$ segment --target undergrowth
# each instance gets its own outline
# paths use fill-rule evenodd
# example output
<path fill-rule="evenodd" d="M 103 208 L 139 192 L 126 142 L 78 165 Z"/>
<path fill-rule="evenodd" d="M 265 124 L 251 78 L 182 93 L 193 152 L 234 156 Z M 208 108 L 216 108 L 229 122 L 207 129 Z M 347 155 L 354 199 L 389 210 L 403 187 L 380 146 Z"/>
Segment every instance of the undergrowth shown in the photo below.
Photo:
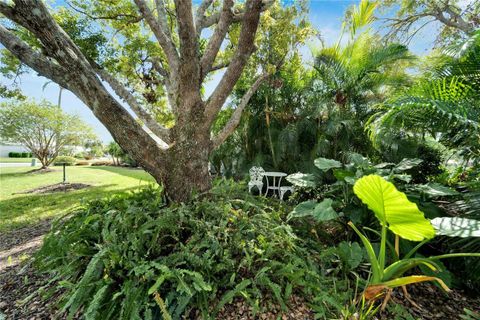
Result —
<path fill-rule="evenodd" d="M 222 182 L 208 195 L 189 204 L 176 204 L 166 205 L 159 190 L 151 187 L 137 192 L 92 202 L 55 224 L 35 259 L 40 269 L 51 274 L 55 293 L 60 295 L 59 306 L 61 316 L 70 319 L 79 317 L 86 319 L 179 319 L 183 316 L 191 317 L 198 312 L 203 319 L 213 319 L 219 310 L 236 297 L 242 297 L 253 309 L 254 313 L 260 312 L 267 299 L 287 310 L 290 296 L 294 294 L 302 297 L 319 318 L 326 318 L 338 313 L 351 294 L 344 281 L 326 276 L 322 268 L 321 247 L 316 251 L 297 238 L 293 230 L 284 220 L 287 211 L 276 202 L 248 195 L 233 184 Z"/>

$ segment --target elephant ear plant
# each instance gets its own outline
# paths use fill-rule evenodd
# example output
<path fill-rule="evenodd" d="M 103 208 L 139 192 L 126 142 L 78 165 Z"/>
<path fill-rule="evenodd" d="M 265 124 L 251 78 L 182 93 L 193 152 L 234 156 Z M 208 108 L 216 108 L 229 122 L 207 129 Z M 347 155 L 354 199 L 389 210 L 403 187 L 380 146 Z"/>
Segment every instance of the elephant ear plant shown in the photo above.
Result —
<path fill-rule="evenodd" d="M 460 236 L 479 236 L 480 224 L 477 220 L 462 219 L 462 221 L 451 221 L 446 218 L 440 218 L 441 221 L 429 221 L 413 202 L 409 201 L 404 193 L 398 191 L 392 183 L 377 175 L 368 175 L 357 180 L 354 186 L 354 192 L 363 203 L 375 214 L 381 225 L 380 238 L 380 246 L 378 254 L 374 251 L 371 241 L 351 222 L 348 223 L 358 235 L 366 248 L 371 265 L 371 278 L 369 284 L 365 289 L 364 296 L 366 300 L 376 300 L 385 294 L 384 307 L 387 303 L 393 288 L 400 287 L 415 283 L 429 281 L 435 281 L 448 292 L 450 290 L 440 278 L 423 275 L 415 275 L 403 276 L 406 272 L 418 266 L 423 265 L 434 271 L 440 271 L 440 266 L 436 261 L 440 259 L 464 256 L 475 256 L 480 257 L 480 253 L 457 253 L 447 254 L 425 258 L 421 257 L 413 257 L 416 251 L 425 243 L 437 234 Z M 400 238 L 420 243 L 402 258 L 399 257 L 398 243 Z M 386 257 L 387 245 L 392 249 L 394 262 L 386 267 Z M 395 234 L 395 248 L 390 244 L 387 239 L 388 230 Z"/>

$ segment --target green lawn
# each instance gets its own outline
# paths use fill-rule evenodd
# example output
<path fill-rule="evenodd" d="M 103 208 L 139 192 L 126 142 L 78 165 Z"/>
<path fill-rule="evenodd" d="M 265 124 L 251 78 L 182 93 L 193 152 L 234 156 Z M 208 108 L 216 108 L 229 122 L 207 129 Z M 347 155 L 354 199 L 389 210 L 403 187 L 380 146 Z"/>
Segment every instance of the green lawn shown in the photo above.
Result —
<path fill-rule="evenodd" d="M 31 163 L 32 158 L 16 158 L 4 157 L 0 157 L 0 163 Z M 38 160 L 37 161 L 38 163 Z"/>
<path fill-rule="evenodd" d="M 0 168 L 0 232 L 13 229 L 34 223 L 42 219 L 60 216 L 85 201 L 135 189 L 141 186 L 154 182 L 153 178 L 143 170 L 109 166 L 77 167 L 67 167 L 67 181 L 73 183 L 83 183 L 93 185 L 88 188 L 74 191 L 45 194 L 16 194 L 30 189 L 62 182 L 62 171 L 60 167 L 52 167 L 54 172 L 38 174 L 27 173 L 32 167 L 20 167 Z"/>

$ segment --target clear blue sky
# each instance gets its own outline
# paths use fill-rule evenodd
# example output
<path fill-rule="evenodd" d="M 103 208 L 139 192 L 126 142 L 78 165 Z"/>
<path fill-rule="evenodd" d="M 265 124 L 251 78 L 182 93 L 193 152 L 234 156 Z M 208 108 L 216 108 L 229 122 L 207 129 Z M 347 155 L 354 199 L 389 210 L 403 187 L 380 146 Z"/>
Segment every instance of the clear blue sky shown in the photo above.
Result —
<path fill-rule="evenodd" d="M 345 0 L 310 0 L 310 19 L 312 23 L 320 32 L 327 45 L 333 43 L 339 36 L 343 15 L 346 8 L 359 1 Z M 111 136 L 104 126 L 94 117 L 92 113 L 75 95 L 65 90 L 62 97 L 62 106 L 66 112 L 80 115 L 82 119 L 93 127 L 102 141 L 107 142 L 112 140 Z M 48 80 L 46 78 L 38 77 L 33 73 L 31 74 L 22 76 L 20 80 L 21 88 L 25 95 L 31 98 L 40 100 L 46 99 L 54 103 L 57 101 L 59 88 L 57 84 L 51 83 L 45 89 L 41 89 Z M 437 33 L 434 24 L 420 32 L 414 39 L 409 46 L 411 51 L 416 54 L 422 55 L 428 52 L 432 47 Z M 206 86 L 207 93 L 211 91 L 216 81 L 214 80 Z M 7 85 L 11 83 L 7 78 L 0 80 Z M 309 52 L 306 47 L 304 52 Z"/>

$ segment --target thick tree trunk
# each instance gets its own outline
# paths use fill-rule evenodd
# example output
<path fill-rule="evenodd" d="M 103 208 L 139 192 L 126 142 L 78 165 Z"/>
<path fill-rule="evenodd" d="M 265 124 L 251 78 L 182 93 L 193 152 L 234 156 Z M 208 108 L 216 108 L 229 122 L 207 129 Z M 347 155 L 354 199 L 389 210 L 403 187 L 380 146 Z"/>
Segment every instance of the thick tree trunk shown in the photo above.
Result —
<path fill-rule="evenodd" d="M 192 195 L 208 191 L 211 186 L 211 179 L 208 170 L 208 160 L 210 145 L 210 141 L 197 137 L 199 139 L 187 141 L 183 143 L 175 145 L 169 155 L 166 163 L 166 167 L 169 173 L 163 182 L 166 193 L 169 198 L 175 201 L 186 201 L 190 199 Z"/>
<path fill-rule="evenodd" d="M 160 161 L 168 173 L 163 180 L 163 184 L 168 197 L 175 201 L 185 201 L 190 199 L 193 194 L 205 192 L 209 190 L 211 186 L 211 179 L 208 170 L 209 155 L 212 150 L 212 142 L 210 136 L 210 129 L 203 120 L 203 113 L 204 105 L 197 91 L 192 91 L 191 94 L 184 94 L 178 100 L 183 104 L 178 107 L 192 112 L 185 113 L 178 119 L 178 123 L 172 130 L 172 135 L 175 142 L 168 150 L 166 154 L 166 159 Z"/>

